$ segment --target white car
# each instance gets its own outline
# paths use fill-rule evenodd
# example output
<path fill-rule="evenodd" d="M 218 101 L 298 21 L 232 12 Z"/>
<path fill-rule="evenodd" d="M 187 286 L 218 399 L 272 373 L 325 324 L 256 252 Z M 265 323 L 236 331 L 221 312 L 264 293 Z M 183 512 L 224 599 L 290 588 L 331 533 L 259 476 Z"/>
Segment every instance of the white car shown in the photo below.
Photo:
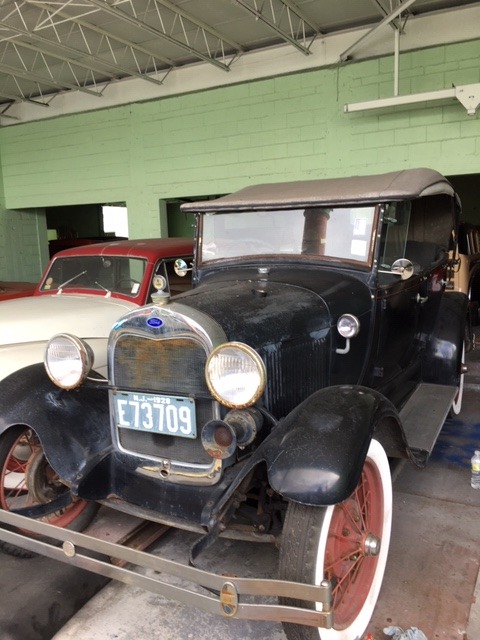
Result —
<path fill-rule="evenodd" d="M 178 257 L 190 262 L 193 251 L 193 240 L 186 238 L 131 240 L 92 244 L 65 250 L 55 254 L 48 265 L 40 282 L 31 296 L 0 302 L 0 380 L 28 365 L 42 362 L 47 341 L 56 333 L 72 333 L 85 339 L 93 349 L 95 361 L 95 370 L 102 375 L 106 373 L 106 362 L 107 338 L 114 322 L 126 312 L 149 302 L 150 295 L 154 291 L 153 278 L 160 275 L 166 278 L 172 293 L 177 293 L 189 286 L 188 279 L 181 279 L 181 284 L 175 284 L 173 279 L 177 279 L 173 270 L 173 263 Z"/>

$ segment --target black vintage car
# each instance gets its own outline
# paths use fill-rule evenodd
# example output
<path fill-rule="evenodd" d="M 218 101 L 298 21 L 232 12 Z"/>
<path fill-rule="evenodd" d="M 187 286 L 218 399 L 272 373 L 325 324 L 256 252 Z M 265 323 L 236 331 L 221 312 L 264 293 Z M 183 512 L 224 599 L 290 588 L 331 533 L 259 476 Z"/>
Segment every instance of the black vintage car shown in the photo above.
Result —
<path fill-rule="evenodd" d="M 201 552 L 220 536 L 268 540 L 279 545 L 279 580 L 226 578 L 174 563 L 148 565 L 204 585 L 209 591 L 181 596 L 175 586 L 160 592 L 230 617 L 282 620 L 288 639 L 356 640 L 365 631 L 379 594 L 388 552 L 392 509 L 391 460 L 404 457 L 419 466 L 425 465 L 448 413 L 460 411 L 467 295 L 446 289 L 456 242 L 459 201 L 447 179 L 430 169 L 413 169 L 380 175 L 253 186 L 216 200 L 184 204 L 183 210 L 197 213 L 196 257 L 193 266 L 194 289 L 171 299 L 159 280 L 156 301 L 119 318 L 109 337 L 109 380 L 102 380 L 95 372 L 88 345 L 69 333 L 53 336 L 46 350 L 45 367 L 29 366 L 3 381 L 0 390 L 1 539 L 7 543 L 59 557 L 61 549 L 46 550 L 29 531 L 64 541 L 64 555 L 79 563 L 78 546 L 89 548 L 89 538 L 43 523 L 51 518 L 62 527 L 83 528 L 89 504 L 96 503 L 200 534 L 189 555 L 192 566 L 201 561 Z M 278 601 L 252 605 L 250 596 L 278 596 Z M 91 549 L 116 556 L 122 552 L 111 545 L 106 549 L 92 543 Z M 126 559 L 149 564 L 148 553 Z M 179 262 L 179 274 L 191 267 Z"/>

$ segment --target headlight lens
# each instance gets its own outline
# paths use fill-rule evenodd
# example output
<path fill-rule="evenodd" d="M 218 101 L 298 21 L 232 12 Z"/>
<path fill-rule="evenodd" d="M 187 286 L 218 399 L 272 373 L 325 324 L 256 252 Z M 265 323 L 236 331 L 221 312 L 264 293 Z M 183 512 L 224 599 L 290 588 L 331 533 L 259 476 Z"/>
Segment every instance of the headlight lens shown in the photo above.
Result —
<path fill-rule="evenodd" d="M 93 353 L 89 345 L 84 342 L 80 339 L 70 334 L 58 334 L 50 339 L 47 345 L 45 355 L 45 368 L 51 380 L 59 387 L 65 389 L 73 389 L 79 386 L 84 380 L 93 367 Z"/>
<path fill-rule="evenodd" d="M 338 320 L 337 325 L 337 329 L 341 336 L 345 338 L 352 338 L 359 334 L 360 327 L 360 323 L 357 317 L 351 314 L 343 314 Z"/>
<path fill-rule="evenodd" d="M 246 344 L 235 342 L 219 345 L 210 355 L 206 364 L 206 380 L 210 391 L 217 401 L 226 406 L 233 408 L 242 408 L 253 405 L 263 393 L 266 383 L 266 372 L 264 363 L 256 351 Z"/>

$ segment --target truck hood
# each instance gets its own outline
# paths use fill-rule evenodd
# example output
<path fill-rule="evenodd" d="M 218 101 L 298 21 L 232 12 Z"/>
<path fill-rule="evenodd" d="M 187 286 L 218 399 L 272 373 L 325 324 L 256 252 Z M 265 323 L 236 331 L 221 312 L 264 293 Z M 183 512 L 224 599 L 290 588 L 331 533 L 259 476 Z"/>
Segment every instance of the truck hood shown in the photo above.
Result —
<path fill-rule="evenodd" d="M 0 302 L 0 345 L 23 344 L 49 340 L 54 334 L 63 332 L 70 333 L 82 338 L 97 337 L 107 337 L 115 321 L 122 315 L 138 306 L 134 303 L 123 300 L 96 296 L 74 295 L 35 296 Z"/>

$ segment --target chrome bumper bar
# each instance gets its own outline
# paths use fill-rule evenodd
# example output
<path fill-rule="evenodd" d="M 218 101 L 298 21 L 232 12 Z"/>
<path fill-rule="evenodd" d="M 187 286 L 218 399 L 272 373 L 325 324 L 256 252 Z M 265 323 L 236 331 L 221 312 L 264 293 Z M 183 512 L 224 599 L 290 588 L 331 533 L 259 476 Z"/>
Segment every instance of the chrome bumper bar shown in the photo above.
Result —
<path fill-rule="evenodd" d="M 27 550 L 145 590 L 216 615 L 230 618 L 295 623 L 314 627 L 331 628 L 333 622 L 331 584 L 325 580 L 318 587 L 289 581 L 222 576 L 151 554 L 80 533 L 71 531 L 0 509 L 0 540 Z M 318 604 L 318 610 L 272 603 L 271 599 L 286 597 Z M 180 578 L 189 583 L 186 587 L 168 583 L 168 576 Z M 155 577 L 144 575 L 138 571 L 142 568 L 159 572 Z M 42 538 L 27 535 L 10 527 L 31 532 Z M 122 560 L 126 567 L 111 563 L 111 559 Z M 205 593 L 196 592 L 197 587 L 204 587 Z"/>

